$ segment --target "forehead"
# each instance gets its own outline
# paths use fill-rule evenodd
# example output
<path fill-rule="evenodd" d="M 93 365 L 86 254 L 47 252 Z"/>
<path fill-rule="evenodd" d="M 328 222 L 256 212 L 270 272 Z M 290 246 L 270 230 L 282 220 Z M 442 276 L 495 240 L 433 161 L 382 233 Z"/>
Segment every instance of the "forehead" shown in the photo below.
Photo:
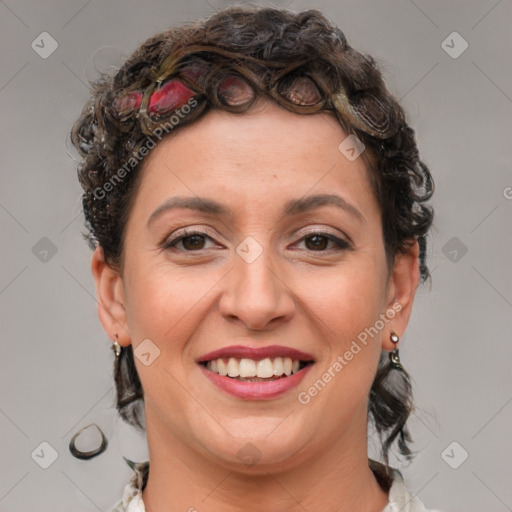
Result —
<path fill-rule="evenodd" d="M 340 151 L 339 146 L 348 136 L 331 113 L 325 112 L 308 115 L 292 113 L 270 102 L 257 102 L 248 113 L 236 114 L 218 110 L 211 110 L 197 121 L 180 129 L 164 138 L 148 155 L 141 170 L 138 194 L 140 203 L 147 208 L 174 195 L 222 197 L 225 202 L 257 208 L 273 202 L 285 203 L 292 198 L 313 194 L 339 192 L 363 208 L 364 203 L 374 202 L 364 153 L 352 162 Z"/>

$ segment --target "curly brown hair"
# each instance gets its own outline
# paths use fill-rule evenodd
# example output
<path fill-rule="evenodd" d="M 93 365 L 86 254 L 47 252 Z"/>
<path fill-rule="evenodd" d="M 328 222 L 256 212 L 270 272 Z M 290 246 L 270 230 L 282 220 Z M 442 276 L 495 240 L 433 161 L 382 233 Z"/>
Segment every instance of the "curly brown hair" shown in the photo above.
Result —
<path fill-rule="evenodd" d="M 107 263 L 122 270 L 124 229 L 137 185 L 137 175 L 147 151 L 161 140 L 164 129 L 167 135 L 197 120 L 207 111 L 215 108 L 243 114 L 251 106 L 255 97 L 265 97 L 291 111 L 307 115 L 331 110 L 347 133 L 354 134 L 365 146 L 370 178 L 382 213 L 384 242 L 388 261 L 392 263 L 397 252 L 405 252 L 417 240 L 420 251 L 420 274 L 423 281 L 430 277 L 426 261 L 426 238 L 433 219 L 432 208 L 424 204 L 432 196 L 434 184 L 427 166 L 420 160 L 414 133 L 407 123 L 403 109 L 387 89 L 374 59 L 355 50 L 349 45 L 342 31 L 317 10 L 309 10 L 297 13 L 273 8 L 236 6 L 224 9 L 207 18 L 169 29 L 141 43 L 114 76 L 104 74 L 91 85 L 91 96 L 71 131 L 71 139 L 82 158 L 78 166 L 78 176 L 84 191 L 82 201 L 88 233 L 84 234 L 91 248 L 102 246 Z M 412 440 L 405 424 L 413 408 L 410 378 L 406 371 L 394 372 L 383 350 L 369 398 L 368 410 L 382 443 L 381 455 L 388 467 L 388 451 L 396 439 L 401 454 L 410 459 L 414 456 L 408 445 Z M 143 392 L 130 346 L 123 348 L 114 365 L 118 412 L 125 421 L 144 431 Z M 160 90 L 169 78 L 177 79 L 186 87 L 175 91 L 178 96 L 185 90 L 194 102 L 181 112 L 172 104 L 149 115 L 150 93 Z M 229 77 L 236 79 L 243 101 L 233 100 L 223 87 Z"/>

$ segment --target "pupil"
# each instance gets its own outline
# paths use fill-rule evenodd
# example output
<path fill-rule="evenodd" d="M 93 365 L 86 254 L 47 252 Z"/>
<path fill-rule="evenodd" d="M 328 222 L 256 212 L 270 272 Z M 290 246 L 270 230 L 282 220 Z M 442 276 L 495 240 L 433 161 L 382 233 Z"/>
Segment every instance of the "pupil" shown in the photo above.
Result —
<path fill-rule="evenodd" d="M 187 237 L 183 240 L 183 242 L 185 247 L 190 248 L 198 248 L 198 246 L 201 246 L 200 240 L 202 237 L 202 235 L 192 235 Z M 187 242 L 193 239 L 195 239 L 196 244 L 195 242 L 191 244 Z"/>
<path fill-rule="evenodd" d="M 314 235 L 310 237 L 309 236 L 309 240 L 317 240 L 317 243 L 314 243 L 312 244 L 314 248 L 325 248 L 325 244 L 326 238 L 322 236 L 318 235 Z M 322 245 L 322 239 L 324 243 Z M 320 242 L 319 244 L 318 242 L 319 240 Z"/>

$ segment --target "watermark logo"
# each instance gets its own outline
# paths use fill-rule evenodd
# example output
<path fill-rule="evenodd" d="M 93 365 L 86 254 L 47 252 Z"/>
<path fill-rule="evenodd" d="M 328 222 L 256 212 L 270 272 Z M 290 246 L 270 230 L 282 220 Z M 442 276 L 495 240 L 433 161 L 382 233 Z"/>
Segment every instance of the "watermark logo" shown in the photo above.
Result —
<path fill-rule="evenodd" d="M 350 161 L 356 160 L 362 153 L 365 149 L 365 145 L 353 134 L 350 134 L 338 147 L 339 151 Z"/>
<path fill-rule="evenodd" d="M 137 347 L 134 351 L 134 356 L 138 358 L 145 366 L 151 365 L 160 355 L 160 350 L 156 344 L 149 339 L 144 339 Z"/>
<path fill-rule="evenodd" d="M 445 448 L 441 454 L 441 458 L 453 469 L 457 469 L 468 459 L 469 454 L 458 442 L 454 441 Z"/>
<path fill-rule="evenodd" d="M 458 32 L 454 31 L 447 36 L 445 40 L 441 43 L 441 47 L 452 59 L 456 59 L 460 57 L 467 49 L 469 45 L 468 43 Z"/>
<path fill-rule="evenodd" d="M 58 42 L 47 32 L 42 32 L 33 40 L 31 44 L 31 48 L 43 59 L 47 59 L 57 50 L 58 46 Z"/>
<path fill-rule="evenodd" d="M 31 454 L 32 459 L 43 469 L 47 469 L 56 461 L 58 457 L 58 453 L 49 442 L 43 441 L 35 448 Z"/>
<path fill-rule="evenodd" d="M 42 237 L 32 248 L 32 252 L 42 263 L 46 263 L 50 261 L 54 257 L 57 252 L 57 247 L 50 239 L 46 237 Z"/>
<path fill-rule="evenodd" d="M 446 257 L 453 263 L 458 263 L 465 255 L 468 251 L 468 247 L 457 237 L 454 236 L 443 246 L 441 250 Z"/>
<path fill-rule="evenodd" d="M 263 250 L 261 246 L 252 236 L 248 236 L 237 246 L 236 250 L 237 254 L 249 264 L 253 262 L 262 254 Z"/>
<path fill-rule="evenodd" d="M 252 443 L 246 443 L 237 453 L 237 457 L 247 466 L 251 466 L 257 463 L 261 459 L 262 455 L 261 451 Z"/>

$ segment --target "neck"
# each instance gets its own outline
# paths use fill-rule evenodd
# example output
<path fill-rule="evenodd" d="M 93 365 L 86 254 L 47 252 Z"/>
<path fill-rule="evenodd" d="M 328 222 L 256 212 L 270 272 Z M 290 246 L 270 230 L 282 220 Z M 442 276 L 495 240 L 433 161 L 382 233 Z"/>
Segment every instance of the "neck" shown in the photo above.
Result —
<path fill-rule="evenodd" d="M 214 463 L 191 449 L 171 434 L 163 426 L 147 418 L 147 431 L 150 461 L 149 477 L 143 495 L 146 512 L 167 512 L 177 510 L 193 512 L 232 512 L 241 510 L 256 511 L 264 510 L 274 512 L 329 512 L 333 510 L 340 512 L 382 512 L 388 502 L 388 493 L 380 487 L 368 464 L 366 429 L 356 429 L 364 435 L 355 436 L 353 432 L 347 431 L 340 436 L 336 444 L 291 467 L 271 469 L 255 475 L 237 471 Z"/>

